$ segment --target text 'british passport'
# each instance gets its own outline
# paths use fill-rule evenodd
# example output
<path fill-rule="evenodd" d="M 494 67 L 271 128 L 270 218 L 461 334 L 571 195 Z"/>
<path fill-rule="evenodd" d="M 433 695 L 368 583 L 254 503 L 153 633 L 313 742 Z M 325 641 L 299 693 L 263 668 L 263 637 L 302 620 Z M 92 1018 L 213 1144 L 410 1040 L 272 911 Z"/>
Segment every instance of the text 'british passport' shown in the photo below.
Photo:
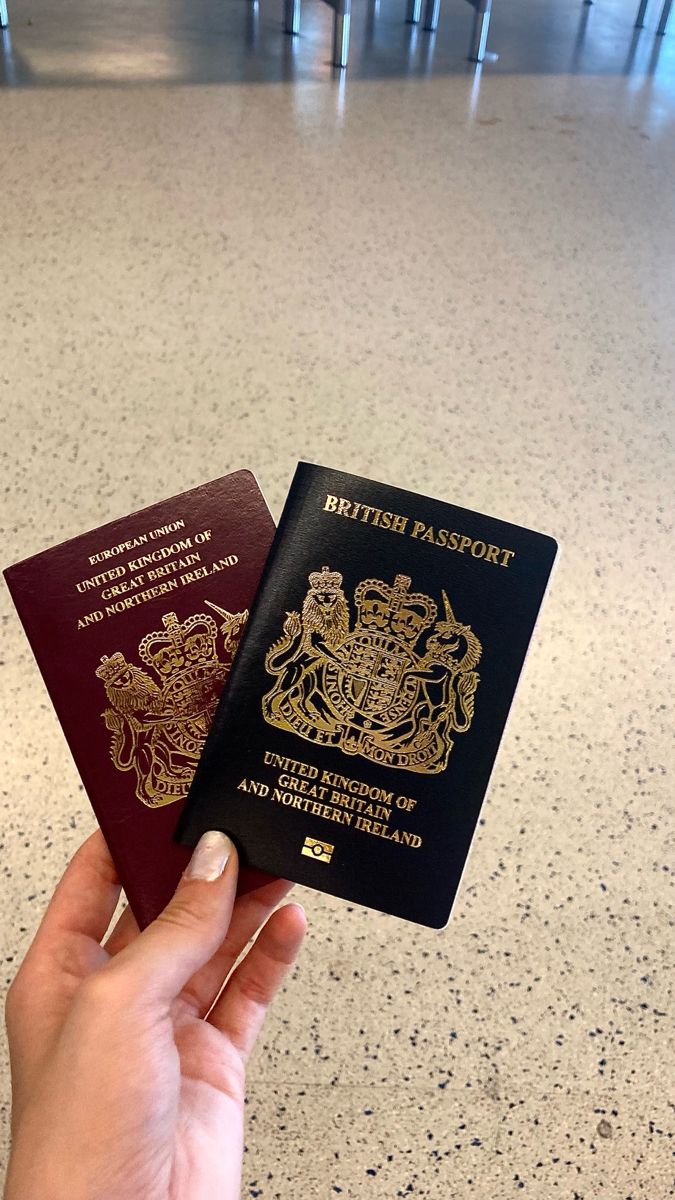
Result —
<path fill-rule="evenodd" d="M 245 863 L 358 903 L 436 928 L 448 920 L 523 661 L 557 551 L 556 542 L 548 536 L 413 493 L 307 463 L 298 465 L 237 658 L 204 748 L 177 831 L 178 839 L 192 845 L 206 829 L 221 828 L 233 836 Z"/>
<path fill-rule="evenodd" d="M 18 563 L 5 571 L 6 580 L 138 924 L 146 925 L 168 902 L 189 856 L 172 835 L 251 606 L 274 531 L 274 523 L 253 474 L 244 469 L 117 520 Z"/>

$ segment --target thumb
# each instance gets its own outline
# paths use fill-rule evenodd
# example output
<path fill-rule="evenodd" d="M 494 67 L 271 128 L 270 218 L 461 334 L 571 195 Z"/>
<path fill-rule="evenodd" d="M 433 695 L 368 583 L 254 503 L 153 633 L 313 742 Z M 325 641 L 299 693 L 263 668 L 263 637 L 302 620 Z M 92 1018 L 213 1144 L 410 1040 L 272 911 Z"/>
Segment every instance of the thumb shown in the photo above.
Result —
<path fill-rule="evenodd" d="M 236 893 L 238 866 L 237 852 L 230 838 L 221 831 L 209 831 L 202 835 L 172 899 L 160 915 L 148 927 L 112 960 L 111 969 L 124 971 L 133 988 L 152 993 L 155 997 L 169 1001 L 177 995 L 196 971 L 212 957 L 224 939 L 229 926 Z"/>

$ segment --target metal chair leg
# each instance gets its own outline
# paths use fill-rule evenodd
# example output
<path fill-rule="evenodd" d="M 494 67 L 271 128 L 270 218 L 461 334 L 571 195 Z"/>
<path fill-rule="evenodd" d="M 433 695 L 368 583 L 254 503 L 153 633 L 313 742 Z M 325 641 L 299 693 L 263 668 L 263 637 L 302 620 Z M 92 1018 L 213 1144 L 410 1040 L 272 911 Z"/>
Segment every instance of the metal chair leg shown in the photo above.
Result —
<path fill-rule="evenodd" d="M 406 19 L 407 23 L 415 24 L 419 23 L 421 14 L 421 0 L 408 0 L 407 13 Z"/>
<path fill-rule="evenodd" d="M 351 0 L 336 0 L 334 19 L 333 52 L 333 63 L 336 67 L 345 68 L 348 60 L 351 10 Z"/>
<path fill-rule="evenodd" d="M 470 61 L 484 62 L 491 12 L 491 0 L 476 0 L 471 43 L 468 57 Z"/>
<path fill-rule="evenodd" d="M 0 27 L 4 28 L 8 26 L 8 12 L 7 7 L 6 0 L 0 0 Z"/>
<path fill-rule="evenodd" d="M 640 0 L 640 3 L 636 17 L 635 24 L 635 28 L 643 28 L 648 2 L 648 0 Z"/>
<path fill-rule="evenodd" d="M 671 8 L 672 0 L 664 0 L 664 3 L 656 33 L 657 36 L 661 36 L 665 35 Z"/>
<path fill-rule="evenodd" d="M 368 0 L 365 25 L 365 43 L 368 47 L 372 47 L 376 28 L 376 22 L 380 9 L 380 0 Z"/>
<path fill-rule="evenodd" d="M 434 31 L 437 29 L 439 16 L 440 0 L 426 0 L 424 28 L 429 31 Z"/>
<path fill-rule="evenodd" d="M 300 28 L 300 22 L 301 0 L 285 0 L 284 9 L 284 22 L 285 32 L 292 35 L 298 35 Z"/>

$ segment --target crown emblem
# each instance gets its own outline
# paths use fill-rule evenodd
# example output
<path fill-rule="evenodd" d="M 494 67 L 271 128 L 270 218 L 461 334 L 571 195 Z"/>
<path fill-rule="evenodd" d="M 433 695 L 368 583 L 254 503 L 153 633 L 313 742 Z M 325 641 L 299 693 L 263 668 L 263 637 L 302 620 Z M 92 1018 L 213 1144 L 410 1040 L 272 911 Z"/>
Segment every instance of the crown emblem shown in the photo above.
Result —
<path fill-rule="evenodd" d="M 322 592 L 331 592 L 338 593 L 341 589 L 342 582 L 343 578 L 341 573 L 332 571 L 327 566 L 323 566 L 320 572 L 311 572 L 308 578 L 312 590 Z"/>
<path fill-rule="evenodd" d="M 105 683 L 103 684 L 114 683 L 129 670 L 129 665 L 123 654 L 116 652 L 112 656 L 103 655 L 101 658 L 101 663 L 95 672 L 96 676 Z"/>
<path fill-rule="evenodd" d="M 217 626 L 213 617 L 203 614 L 195 614 L 181 624 L 173 611 L 162 616 L 163 630 L 150 633 L 143 638 L 139 646 L 139 655 L 146 664 L 154 668 L 161 678 L 174 673 L 183 666 L 189 669 L 199 665 L 206 665 L 217 662 L 216 644 Z"/>
<path fill-rule="evenodd" d="M 342 574 L 325 566 L 309 575 L 309 587 L 301 611 L 287 613 L 282 635 L 267 651 L 264 668 L 276 681 L 262 699 L 262 714 L 268 723 L 319 745 L 335 746 L 347 755 L 357 755 L 383 765 L 424 773 L 437 773 L 445 770 L 454 741 L 451 734 L 464 734 L 471 725 L 479 676 L 475 669 L 482 655 L 481 643 L 469 625 L 458 622 L 446 593 L 442 592 L 445 615 L 439 619 L 437 602 L 427 594 L 411 590 L 411 577 L 398 573 L 392 583 L 372 578 L 361 581 L 355 589 L 356 620 L 352 627 L 349 602 L 342 588 Z"/>
<path fill-rule="evenodd" d="M 410 593 L 411 578 L 401 574 L 395 576 L 394 585 L 388 585 L 382 581 L 373 579 L 364 580 L 355 590 L 355 600 L 357 608 L 357 626 L 374 631 L 387 631 L 407 644 L 414 645 L 420 636 L 434 624 L 438 608 L 432 598 L 422 593 Z"/>

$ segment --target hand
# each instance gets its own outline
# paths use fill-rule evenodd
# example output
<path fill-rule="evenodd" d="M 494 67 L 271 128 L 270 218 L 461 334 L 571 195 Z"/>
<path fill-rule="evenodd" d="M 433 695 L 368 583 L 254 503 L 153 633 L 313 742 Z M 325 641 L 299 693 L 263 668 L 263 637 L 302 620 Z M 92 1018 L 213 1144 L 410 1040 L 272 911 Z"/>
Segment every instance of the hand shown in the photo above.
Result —
<path fill-rule="evenodd" d="M 102 944 L 121 889 L 102 835 L 98 830 L 84 843 L 68 866 L 7 997 L 7 1019 L 12 1075 L 12 1146 L 4 1200 L 240 1200 L 245 1068 L 269 1004 L 297 955 L 306 928 L 303 908 L 291 903 L 270 914 L 292 885 L 277 879 L 235 900 L 238 856 L 223 833 L 204 834 L 169 906 L 142 934 L 128 909 Z M 260 934 L 219 995 L 220 987 L 247 943 L 266 919 Z"/>

